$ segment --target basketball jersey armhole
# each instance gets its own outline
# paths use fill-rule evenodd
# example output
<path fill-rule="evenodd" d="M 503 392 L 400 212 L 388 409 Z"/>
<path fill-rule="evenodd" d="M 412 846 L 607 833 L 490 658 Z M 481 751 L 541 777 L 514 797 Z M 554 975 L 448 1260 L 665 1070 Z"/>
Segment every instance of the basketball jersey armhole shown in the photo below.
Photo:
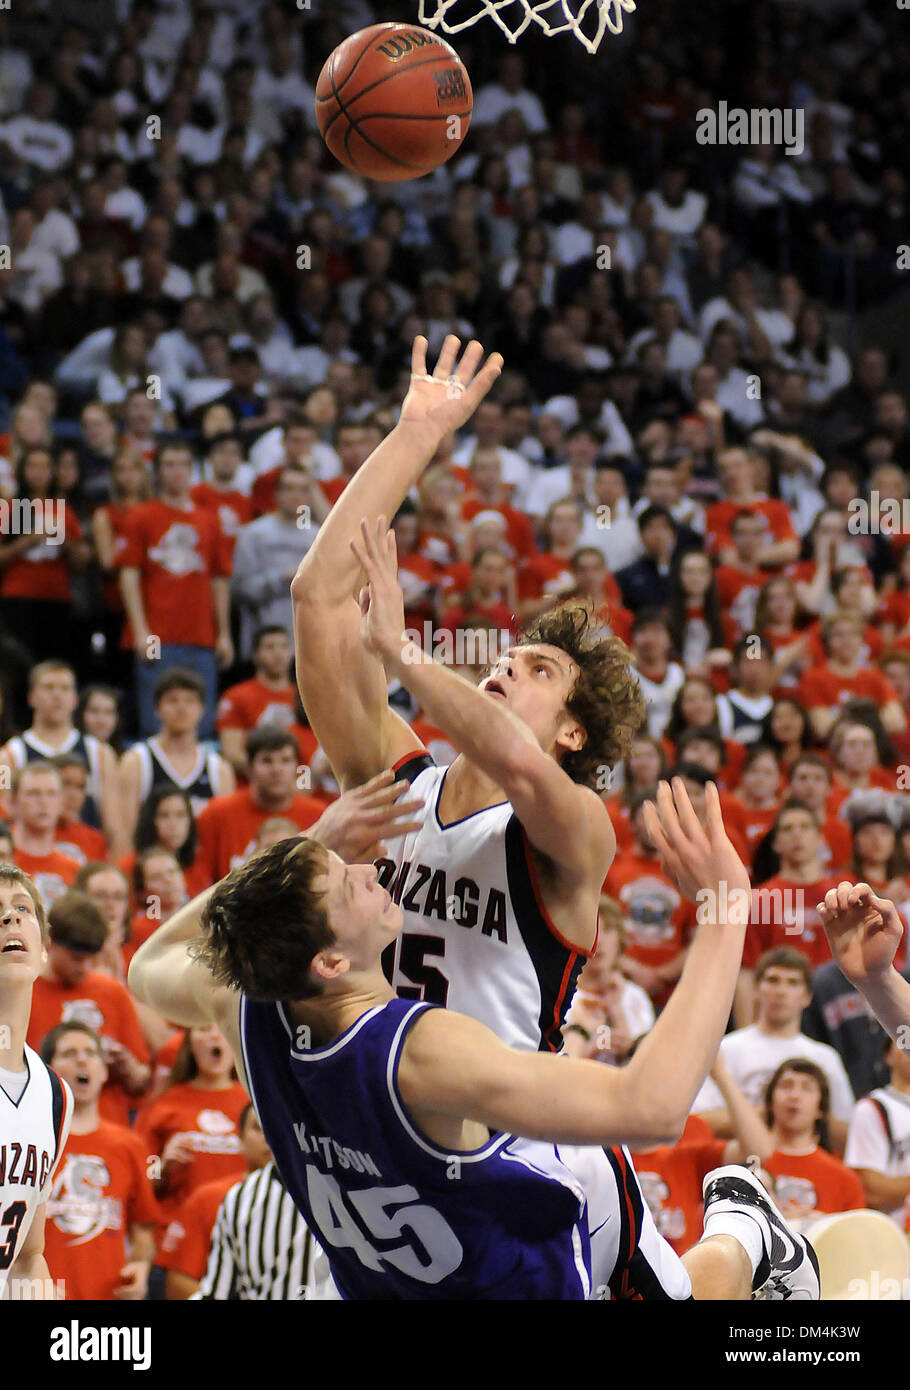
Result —
<path fill-rule="evenodd" d="M 427 1156 L 449 1167 L 454 1163 L 467 1162 L 474 1163 L 490 1157 L 513 1137 L 507 1133 L 491 1133 L 487 1142 L 478 1149 L 469 1151 L 445 1150 L 436 1145 L 418 1126 L 401 1096 L 398 1080 L 400 1059 L 410 1030 L 423 1014 L 440 1006 L 417 1002 L 409 1008 L 400 1021 L 388 1054 L 386 1069 L 386 1083 L 389 1101 L 404 1134 L 413 1143 Z"/>
<path fill-rule="evenodd" d="M 407 753 L 390 767 L 396 782 L 405 780 L 412 782 L 419 773 L 436 766 L 435 760 L 427 750 L 413 750 Z"/>

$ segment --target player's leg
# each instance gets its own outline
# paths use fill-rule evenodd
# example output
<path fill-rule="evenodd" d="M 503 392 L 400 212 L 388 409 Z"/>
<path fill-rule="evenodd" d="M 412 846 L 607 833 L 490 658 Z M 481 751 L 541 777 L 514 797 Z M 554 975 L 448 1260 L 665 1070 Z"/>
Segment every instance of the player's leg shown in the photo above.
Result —
<path fill-rule="evenodd" d="M 809 1241 L 797 1234 L 780 1214 L 757 1176 L 741 1165 L 726 1165 L 706 1175 L 703 1187 L 705 1202 L 704 1236 L 683 1258 L 696 1300 L 748 1298 L 753 1295 L 763 1299 L 819 1299 L 820 1293 L 818 1262 Z M 743 1293 L 744 1278 L 748 1287 Z"/>
<path fill-rule="evenodd" d="M 720 1300 L 750 1300 L 752 1293 L 753 1266 L 745 1249 L 734 1236 L 720 1234 L 704 1238 L 681 1257 L 681 1261 L 690 1279 L 693 1298 L 697 1301 Z"/>

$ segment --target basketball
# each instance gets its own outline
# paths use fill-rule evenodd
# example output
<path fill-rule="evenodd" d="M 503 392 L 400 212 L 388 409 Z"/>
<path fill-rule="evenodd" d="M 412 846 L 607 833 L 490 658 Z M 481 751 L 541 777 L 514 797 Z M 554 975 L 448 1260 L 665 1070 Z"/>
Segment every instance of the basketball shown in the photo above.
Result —
<path fill-rule="evenodd" d="M 469 128 L 473 104 L 472 86 L 465 66 L 451 45 L 425 28 L 395 22 L 372 25 L 352 35 L 335 48 L 324 65 L 317 82 L 315 110 L 319 129 L 332 155 L 349 169 L 372 180 L 389 182 L 419 178 L 446 162 L 458 150 Z"/>

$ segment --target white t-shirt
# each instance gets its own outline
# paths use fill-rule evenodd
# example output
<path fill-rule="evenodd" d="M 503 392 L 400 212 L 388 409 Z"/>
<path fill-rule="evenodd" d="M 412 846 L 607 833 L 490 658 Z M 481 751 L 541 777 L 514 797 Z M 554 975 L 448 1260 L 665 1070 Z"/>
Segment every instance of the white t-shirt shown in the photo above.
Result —
<path fill-rule="evenodd" d="M 890 1086 L 873 1091 L 857 1103 L 849 1126 L 844 1157 L 845 1164 L 850 1167 L 870 1169 L 890 1178 L 910 1177 L 910 1097 Z M 888 1213 L 903 1229 L 904 1203 L 900 1204 Z M 887 1111 L 891 1134 L 890 1143 L 879 1105 Z"/>
<path fill-rule="evenodd" d="M 658 683 L 636 671 L 646 703 L 649 735 L 653 738 L 661 737 L 670 718 L 673 702 L 679 690 L 685 682 L 685 673 L 681 665 L 671 661 L 668 665 L 663 681 Z"/>
<path fill-rule="evenodd" d="M 855 1099 L 842 1059 L 833 1047 L 813 1040 L 801 1033 L 791 1037 L 782 1037 L 766 1034 L 755 1024 L 726 1035 L 721 1042 L 720 1051 L 736 1082 L 753 1105 L 762 1107 L 766 1086 L 781 1063 L 792 1058 L 800 1058 L 813 1062 L 826 1074 L 830 1088 L 832 1117 L 845 1123 L 849 1122 L 855 1106 Z M 692 1107 L 694 1112 L 725 1108 L 724 1098 L 710 1077 L 703 1084 Z"/>

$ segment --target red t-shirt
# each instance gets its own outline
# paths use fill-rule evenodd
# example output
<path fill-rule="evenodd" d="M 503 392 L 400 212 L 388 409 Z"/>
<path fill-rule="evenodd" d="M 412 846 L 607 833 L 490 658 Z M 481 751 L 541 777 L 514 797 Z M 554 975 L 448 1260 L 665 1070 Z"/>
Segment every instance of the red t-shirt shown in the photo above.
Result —
<path fill-rule="evenodd" d="M 751 857 L 754 858 L 755 852 L 760 842 L 773 824 L 779 809 L 779 802 L 773 808 L 753 810 L 747 807 L 738 797 L 734 797 L 739 806 L 739 822 L 743 830 Z"/>
<path fill-rule="evenodd" d="M 861 1183 L 857 1175 L 837 1158 L 821 1148 L 816 1148 L 810 1154 L 794 1155 L 776 1150 L 763 1165 L 775 1181 L 775 1198 L 785 1218 L 796 1214 L 799 1209 L 808 1205 L 814 1210 L 824 1213 L 835 1213 L 866 1208 L 867 1204 Z"/>
<path fill-rule="evenodd" d="M 529 559 L 537 553 L 537 545 L 533 526 L 529 517 L 524 513 L 504 503 L 492 507 L 477 496 L 469 496 L 462 502 L 461 513 L 464 520 L 470 522 L 479 512 L 488 510 L 497 511 L 506 519 L 508 540 L 519 560 Z"/>
<path fill-rule="evenodd" d="M 830 889 L 845 881 L 856 882 L 850 874 L 828 875 L 810 884 L 797 884 L 778 875 L 768 880 L 755 890 L 752 917 L 746 935 L 742 965 L 751 969 L 764 951 L 783 946 L 794 947 L 808 957 L 814 969 L 831 959 L 830 948 L 816 908 Z"/>
<path fill-rule="evenodd" d="M 187 1136 L 194 1155 L 189 1163 L 172 1165 L 169 1175 L 169 1190 L 158 1198 L 163 1221 L 168 1222 L 181 1212 L 190 1194 L 204 1184 L 233 1175 L 239 1179 L 248 1171 L 237 1126 L 240 1116 L 249 1102 L 243 1087 L 235 1081 L 228 1088 L 211 1090 L 198 1088 L 189 1083 L 172 1086 L 140 1111 L 136 1121 L 136 1131 L 150 1151 L 161 1156 L 170 1137 L 179 1134 Z M 166 1227 L 162 1226 L 158 1235 L 163 1236 Z"/>
<path fill-rule="evenodd" d="M 115 1040 L 127 1048 L 140 1063 L 149 1063 L 149 1053 L 131 995 L 125 985 L 98 971 L 92 971 L 78 984 L 66 987 L 40 976 L 33 985 L 32 1005 L 26 1042 L 36 1051 L 40 1051 L 41 1042 L 48 1032 L 59 1023 L 78 1020 L 89 1025 L 103 1038 Z M 102 1089 L 99 1106 L 101 1118 L 123 1126 L 129 1124 L 129 1112 L 139 1104 L 138 1098 L 129 1096 L 119 1084 L 109 1080 Z"/>
<path fill-rule="evenodd" d="M 226 689 L 218 702 L 216 714 L 216 728 L 219 732 L 225 729 L 239 729 L 245 732 L 257 727 L 274 726 L 290 732 L 297 740 L 301 764 L 309 766 L 318 747 L 315 735 L 309 727 L 296 722 L 296 689 L 290 682 L 283 689 L 276 691 L 267 686 L 256 676 Z"/>
<path fill-rule="evenodd" d="M 455 606 L 443 613 L 436 630 L 454 633 L 465 628 L 468 618 L 480 617 L 487 621 L 496 632 L 506 632 L 513 637 L 518 631 L 517 619 L 504 602 L 494 602 L 483 605 L 472 604 L 469 608 L 462 605 Z"/>
<path fill-rule="evenodd" d="M 675 1146 L 661 1146 L 653 1150 L 632 1155 L 633 1163 L 642 1191 L 658 1230 L 680 1256 L 702 1236 L 702 1184 L 706 1175 L 721 1164 L 727 1140 L 709 1138 L 689 1142 L 680 1141 Z"/>
<path fill-rule="evenodd" d="M 149 633 L 158 636 L 163 644 L 181 644 L 213 648 L 216 632 L 212 579 L 231 575 L 231 547 L 212 514 L 195 506 L 184 511 L 156 499 L 133 507 L 126 520 L 123 537 L 118 540 L 115 555 L 117 566 L 135 568 L 140 572 L 142 596 Z"/>
<path fill-rule="evenodd" d="M 92 1133 L 69 1135 L 47 1204 L 44 1253 L 52 1280 L 65 1279 L 67 1301 L 113 1300 L 114 1290 L 122 1284 L 121 1270 L 128 1261 L 127 1236 L 131 1224 L 153 1225 L 160 1220 L 160 1211 L 149 1177 L 149 1153 L 137 1135 L 128 1129 L 102 1120 Z"/>
<path fill-rule="evenodd" d="M 756 604 L 762 587 L 769 577 L 769 571 L 743 569 L 732 565 L 721 565 L 714 571 L 717 590 L 722 611 L 727 614 L 735 625 L 738 635 L 753 631 Z"/>
<path fill-rule="evenodd" d="M 860 649 L 858 661 L 861 666 L 865 666 L 871 661 L 877 660 L 883 648 L 883 640 L 876 627 L 868 623 L 863 630 L 863 645 Z M 806 630 L 811 669 L 825 666 L 828 659 L 821 637 L 821 620 L 809 625 Z"/>
<path fill-rule="evenodd" d="M 614 898 L 622 907 L 627 933 L 625 954 L 649 967 L 658 967 L 673 959 L 688 943 L 696 923 L 695 906 L 681 895 L 677 887 L 664 873 L 656 859 L 640 855 L 634 849 L 617 855 L 604 881 L 603 892 Z M 673 985 L 667 985 L 654 1000 L 661 1005 L 672 991 Z"/>
<path fill-rule="evenodd" d="M 898 591 L 890 594 L 882 599 L 876 613 L 876 622 L 880 624 L 892 624 L 900 635 L 910 622 L 910 594 L 906 591 Z"/>
<path fill-rule="evenodd" d="M 40 856 L 28 853 L 21 849 L 14 849 L 13 859 L 15 864 L 26 872 L 33 880 L 44 903 L 46 909 L 71 886 L 81 866 L 80 862 L 54 849 L 46 855 Z"/>
<path fill-rule="evenodd" d="M 829 816 L 835 816 L 851 794 L 852 789 L 844 785 L 840 778 L 839 772 L 835 771 L 831 790 L 828 797 L 827 808 Z M 886 791 L 894 791 L 896 783 L 895 773 L 880 766 L 876 766 L 869 770 L 869 787 Z"/>
<path fill-rule="evenodd" d="M 71 598 L 70 571 L 64 555 L 62 541 L 82 540 L 83 531 L 76 514 L 68 504 L 64 504 L 62 533 L 56 537 L 56 542 L 51 544 L 49 539 L 36 535 L 36 543 L 18 556 L 0 575 L 0 597 L 69 603 Z"/>
<path fill-rule="evenodd" d="M 732 547 L 732 521 L 742 511 L 748 511 L 750 515 L 762 517 L 765 523 L 765 544 L 795 538 L 795 533 L 789 508 L 786 503 L 775 499 L 765 498 L 745 504 L 727 500 L 709 505 L 706 509 L 706 540 L 709 554 Z"/>
<path fill-rule="evenodd" d="M 108 845 L 102 832 L 80 821 L 65 822 L 61 820 L 58 824 L 54 844 L 54 850 L 81 864 L 91 861 L 107 861 Z"/>
<path fill-rule="evenodd" d="M 403 596 L 405 610 L 406 622 L 432 620 L 434 615 L 433 592 L 438 580 L 439 566 L 418 551 L 398 557 L 398 577 Z"/>
<path fill-rule="evenodd" d="M 568 559 L 545 552 L 531 557 L 520 568 L 518 578 L 518 597 L 524 600 L 540 599 L 546 596 L 564 597 L 574 588 L 575 582 L 571 565 Z"/>
<path fill-rule="evenodd" d="M 200 483 L 191 488 L 190 496 L 194 504 L 214 517 L 221 531 L 228 541 L 231 555 L 239 529 L 254 518 L 253 499 L 236 490 L 220 491 L 210 483 Z"/>
<path fill-rule="evenodd" d="M 256 831 L 264 821 L 274 817 L 283 817 L 292 820 L 303 832 L 319 819 L 324 809 L 324 803 L 312 797 L 297 794 L 287 808 L 265 809 L 254 801 L 251 789 L 246 787 L 228 795 L 212 798 L 197 819 L 198 845 L 196 863 L 207 884 L 217 882 L 254 852 Z"/>
<path fill-rule="evenodd" d="M 839 706 L 852 699 L 870 699 L 880 708 L 891 702 L 898 701 L 899 697 L 893 685 L 877 670 L 860 669 L 852 677 L 837 676 L 828 666 L 811 667 L 803 675 L 798 688 L 798 699 L 807 710 Z"/>
<path fill-rule="evenodd" d="M 242 1178 L 232 1173 L 224 1177 L 196 1188 L 187 1199 L 180 1212 L 168 1225 L 157 1253 L 156 1264 L 162 1268 L 176 1270 L 200 1282 L 206 1270 L 214 1225 L 221 1205 L 227 1194 Z"/>

